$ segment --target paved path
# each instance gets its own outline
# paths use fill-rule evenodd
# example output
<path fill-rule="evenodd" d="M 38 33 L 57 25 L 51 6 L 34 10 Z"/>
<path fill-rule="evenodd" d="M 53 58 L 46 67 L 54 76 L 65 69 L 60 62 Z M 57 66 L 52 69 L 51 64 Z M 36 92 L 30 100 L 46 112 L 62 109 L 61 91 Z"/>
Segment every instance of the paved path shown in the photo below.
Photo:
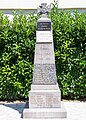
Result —
<path fill-rule="evenodd" d="M 20 102 L 8 103 L 4 103 L 0 102 L 0 120 L 27 120 L 22 118 L 22 113 L 25 106 L 25 102 Z M 66 108 L 67 112 L 67 119 L 57 119 L 60 120 L 86 120 L 86 102 L 82 102 L 76 101 L 72 102 L 74 101 L 62 101 L 64 104 Z M 30 118 L 29 120 L 31 120 Z"/>

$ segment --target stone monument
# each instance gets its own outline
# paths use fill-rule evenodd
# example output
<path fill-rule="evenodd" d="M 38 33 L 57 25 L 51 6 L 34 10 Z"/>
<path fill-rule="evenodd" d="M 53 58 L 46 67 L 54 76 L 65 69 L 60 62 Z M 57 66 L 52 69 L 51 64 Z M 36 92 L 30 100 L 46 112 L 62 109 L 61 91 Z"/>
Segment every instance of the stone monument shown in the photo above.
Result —
<path fill-rule="evenodd" d="M 61 105 L 61 94 L 57 81 L 56 74 L 55 61 L 54 52 L 53 39 L 52 28 L 51 21 L 47 16 L 48 10 L 49 12 L 49 7 L 46 3 L 42 3 L 39 9 L 38 10 L 41 15 L 41 18 L 38 19 L 36 34 L 36 38 L 35 53 L 34 63 L 33 78 L 33 82 L 31 86 L 31 91 L 29 91 L 29 107 L 28 109 L 24 109 L 23 114 L 23 118 L 32 119 L 47 119 L 62 118 L 66 118 L 67 113 L 66 112 L 65 108 L 64 107 L 62 103 Z"/>

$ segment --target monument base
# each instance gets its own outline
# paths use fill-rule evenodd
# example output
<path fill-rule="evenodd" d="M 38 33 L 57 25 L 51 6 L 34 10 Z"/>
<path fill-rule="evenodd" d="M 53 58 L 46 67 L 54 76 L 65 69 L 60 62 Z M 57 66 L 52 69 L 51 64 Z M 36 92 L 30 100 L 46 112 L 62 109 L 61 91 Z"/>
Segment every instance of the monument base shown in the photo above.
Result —
<path fill-rule="evenodd" d="M 67 114 L 64 106 L 61 102 L 61 95 L 60 90 L 58 86 L 58 84 L 56 85 L 31 85 L 31 91 L 29 91 L 29 107 L 28 109 L 24 109 L 23 114 L 23 118 L 30 119 L 47 119 L 62 118 L 66 118 Z"/>
<path fill-rule="evenodd" d="M 31 91 L 29 91 L 29 108 L 56 108 L 61 106 L 61 95 L 58 85 L 31 85 Z"/>
<path fill-rule="evenodd" d="M 63 104 L 61 104 L 61 108 L 44 108 L 38 109 L 40 108 L 36 109 L 32 108 L 33 109 L 24 109 L 23 116 L 23 118 L 30 119 L 51 119 L 62 118 L 66 118 L 67 116 L 67 114 Z"/>

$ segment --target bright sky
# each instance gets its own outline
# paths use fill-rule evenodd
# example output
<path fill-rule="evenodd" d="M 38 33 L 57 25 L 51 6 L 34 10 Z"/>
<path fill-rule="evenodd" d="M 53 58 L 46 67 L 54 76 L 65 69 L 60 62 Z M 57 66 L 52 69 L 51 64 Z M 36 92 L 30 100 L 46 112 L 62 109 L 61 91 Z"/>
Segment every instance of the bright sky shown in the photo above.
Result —
<path fill-rule="evenodd" d="M 31 8 L 35 9 L 41 4 L 39 3 L 43 3 L 42 2 L 50 4 L 50 3 L 54 1 L 52 0 L 0 0 L 0 8 L 4 9 L 5 8 L 9 8 L 9 9 L 14 8 L 29 9 L 33 9 Z M 86 0 L 58 0 L 58 7 L 61 8 L 86 8 Z"/>
<path fill-rule="evenodd" d="M 59 2 L 59 8 L 86 8 L 86 0 L 59 0 L 58 4 Z"/>

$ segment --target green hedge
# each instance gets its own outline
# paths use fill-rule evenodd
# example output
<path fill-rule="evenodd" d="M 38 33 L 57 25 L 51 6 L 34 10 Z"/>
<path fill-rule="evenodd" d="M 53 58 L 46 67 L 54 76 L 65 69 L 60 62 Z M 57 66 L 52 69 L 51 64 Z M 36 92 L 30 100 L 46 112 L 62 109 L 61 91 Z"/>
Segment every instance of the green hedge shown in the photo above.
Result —
<path fill-rule="evenodd" d="M 55 51 L 56 65 L 57 75 L 57 79 L 59 83 L 62 93 L 63 96 L 65 97 L 69 96 L 68 97 L 73 99 L 77 99 L 81 97 L 86 97 L 86 13 L 79 13 L 76 11 L 75 11 L 72 13 L 68 11 L 66 12 L 61 11 L 60 13 L 56 7 L 54 7 L 51 12 L 51 15 L 50 15 L 53 22 L 53 29 L 54 39 Z"/>
<path fill-rule="evenodd" d="M 0 98 L 3 99 L 16 99 L 20 98 L 27 97 L 28 93 L 29 88 L 30 90 L 30 85 L 32 81 L 33 62 L 34 56 L 34 48 L 35 38 L 36 34 L 35 33 L 36 29 L 37 17 L 36 17 L 32 14 L 31 13 L 28 17 L 24 15 L 23 16 L 20 12 L 20 15 L 17 15 L 15 12 L 13 19 L 13 20 L 11 23 L 7 17 L 3 16 L 3 14 L 0 14 L 0 19 L 1 17 L 0 23 L 1 27 L 0 25 L 0 67 L 1 65 L 0 72 Z"/>
<path fill-rule="evenodd" d="M 8 17 L 3 15 L 4 14 L 0 13 L 0 99 L 4 99 L 2 100 L 9 99 L 16 99 L 27 98 L 28 96 L 28 91 L 30 90 L 30 86 L 32 82 L 33 73 L 32 75 L 33 69 L 34 54 L 36 35 L 36 29 L 38 16 L 34 16 L 32 13 L 27 16 L 20 13 L 19 15 L 15 13 L 13 16 L 13 21 L 9 21 Z M 54 39 L 55 53 L 57 76 L 57 80 L 59 84 L 62 93 L 62 97 L 69 97 L 73 99 L 77 99 L 81 97 L 86 97 L 86 14 L 84 13 L 72 12 L 74 13 L 68 12 L 58 11 L 58 9 L 54 6 L 51 11 L 49 15 L 49 16 L 52 20 L 53 24 L 53 33 Z"/>

